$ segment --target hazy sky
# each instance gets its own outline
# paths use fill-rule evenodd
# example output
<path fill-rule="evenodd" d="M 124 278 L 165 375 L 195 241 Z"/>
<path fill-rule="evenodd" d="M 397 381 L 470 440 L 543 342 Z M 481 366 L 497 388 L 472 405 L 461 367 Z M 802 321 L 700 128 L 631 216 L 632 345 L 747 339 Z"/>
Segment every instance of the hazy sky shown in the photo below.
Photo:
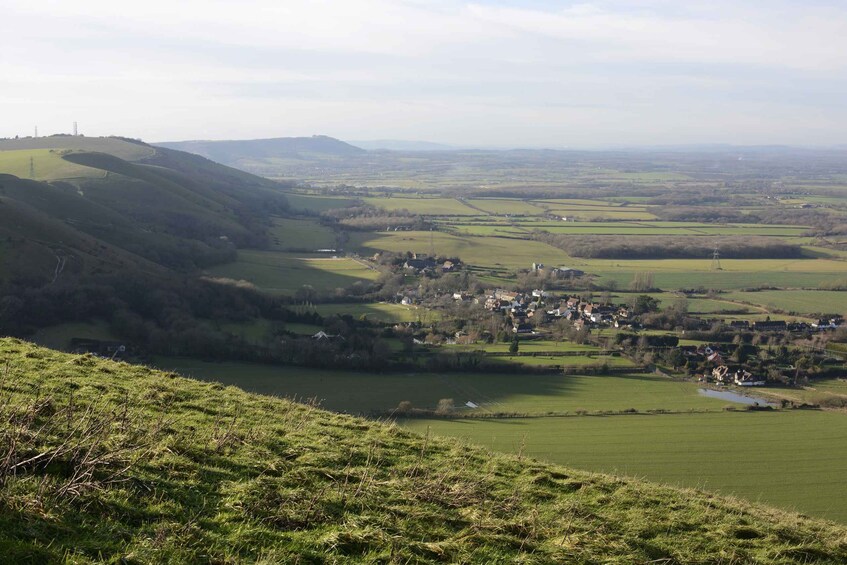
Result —
<path fill-rule="evenodd" d="M 544 1 L 243 0 L 226 2 L 213 0 L 77 1 L 0 0 L 0 136 L 30 135 L 37 124 L 41 134 L 69 132 L 75 119 L 84 134 L 137 136 L 149 141 L 270 137 L 325 134 L 345 139 L 411 139 L 475 145 L 587 147 L 627 144 L 703 143 L 707 142 L 821 144 L 847 143 L 847 1 L 707 1 L 619 0 L 580 3 Z"/>

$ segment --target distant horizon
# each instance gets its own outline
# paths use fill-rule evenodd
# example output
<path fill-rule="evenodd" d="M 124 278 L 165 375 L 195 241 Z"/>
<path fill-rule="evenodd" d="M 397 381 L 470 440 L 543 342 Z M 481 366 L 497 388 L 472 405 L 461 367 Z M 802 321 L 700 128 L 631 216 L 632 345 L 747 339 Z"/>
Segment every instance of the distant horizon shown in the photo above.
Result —
<path fill-rule="evenodd" d="M 424 139 L 464 147 L 600 148 L 713 144 L 819 146 L 847 145 L 847 4 L 830 0 L 753 0 L 742 3 L 719 0 L 674 3 L 667 0 L 471 0 L 467 2 L 406 0 L 248 0 L 238 4 L 201 0 L 174 2 L 156 0 L 128 5 L 97 0 L 57 3 L 5 0 L 0 29 L 5 40 L 0 66 L 0 136 L 30 135 L 37 124 L 42 134 L 69 130 L 74 120 L 87 135 L 97 136 L 116 131 L 140 139 L 255 139 L 328 132 L 338 139 Z"/>
<path fill-rule="evenodd" d="M 509 145 L 483 144 L 455 144 L 427 139 L 347 139 L 324 133 L 305 135 L 275 135 L 267 137 L 225 138 L 200 138 L 172 139 L 151 141 L 143 138 L 117 133 L 98 135 L 90 135 L 80 130 L 79 135 L 83 137 L 110 137 L 130 139 L 153 145 L 199 142 L 231 142 L 322 137 L 334 139 L 354 146 L 358 144 L 413 144 L 441 146 L 441 149 L 404 149 L 399 151 L 478 150 L 500 151 L 519 150 L 586 151 L 631 151 L 670 149 L 702 149 L 713 148 L 742 149 L 759 149 L 774 148 L 805 150 L 847 150 L 847 142 L 817 145 L 794 143 L 756 143 L 742 144 L 727 142 L 701 142 L 666 144 L 640 144 L 585 146 Z M 57 131 L 42 134 L 40 130 L 37 138 L 48 138 L 56 136 L 74 136 L 72 132 Z M 27 135 L 0 135 L 0 139 L 34 139 L 34 132 Z M 366 149 L 370 151 L 377 150 L 396 150 L 387 148 Z"/>

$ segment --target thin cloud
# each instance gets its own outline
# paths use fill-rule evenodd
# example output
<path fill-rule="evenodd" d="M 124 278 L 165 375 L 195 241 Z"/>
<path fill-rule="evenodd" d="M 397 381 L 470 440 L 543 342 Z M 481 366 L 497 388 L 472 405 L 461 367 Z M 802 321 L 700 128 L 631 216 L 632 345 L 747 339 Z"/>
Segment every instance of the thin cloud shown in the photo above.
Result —
<path fill-rule="evenodd" d="M 659 0 L 622 0 L 562 5 L 558 2 L 479 2 L 355 0 L 225 2 L 216 0 L 154 1 L 132 4 L 88 1 L 50 2 L 3 0 L 0 60 L 0 135 L 28 134 L 36 123 L 43 132 L 64 131 L 76 119 L 88 134 L 119 134 L 154 139 L 253 137 L 324 133 L 350 138 L 427 138 L 448 143 L 553 146 L 732 141 L 748 143 L 843 143 L 847 83 L 847 9 L 838 3 L 744 2 L 670 2 Z"/>

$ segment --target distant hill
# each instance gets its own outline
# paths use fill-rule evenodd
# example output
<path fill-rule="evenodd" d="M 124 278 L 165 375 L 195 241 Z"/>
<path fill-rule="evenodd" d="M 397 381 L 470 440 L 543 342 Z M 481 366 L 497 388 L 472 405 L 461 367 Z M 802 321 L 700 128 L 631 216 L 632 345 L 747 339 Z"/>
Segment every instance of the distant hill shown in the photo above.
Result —
<path fill-rule="evenodd" d="M 847 530 L 842 526 L 726 497 L 571 469 L 518 456 L 501 455 L 451 440 L 418 436 L 391 425 L 327 412 L 315 407 L 94 357 L 63 354 L 13 339 L 0 339 L 0 358 L 4 367 L 0 386 L 0 476 L 0 560 L 11 563 L 703 563 L 819 564 L 847 562 Z"/>
<path fill-rule="evenodd" d="M 445 151 L 456 150 L 456 147 L 444 144 L 424 141 L 402 140 L 367 140 L 365 141 L 349 141 L 353 145 L 368 150 L 412 151 Z"/>
<path fill-rule="evenodd" d="M 165 142 L 155 144 L 156 146 L 194 153 L 226 165 L 235 166 L 243 165 L 242 161 L 251 161 L 272 158 L 309 158 L 317 156 L 352 156 L 364 154 L 365 150 L 328 136 L 317 135 L 310 137 L 292 137 L 246 140 L 206 141 Z"/>

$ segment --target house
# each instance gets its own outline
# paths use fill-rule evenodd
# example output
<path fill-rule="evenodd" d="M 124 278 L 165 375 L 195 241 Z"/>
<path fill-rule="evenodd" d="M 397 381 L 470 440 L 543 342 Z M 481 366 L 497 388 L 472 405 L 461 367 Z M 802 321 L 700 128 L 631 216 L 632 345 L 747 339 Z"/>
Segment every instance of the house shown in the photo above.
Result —
<path fill-rule="evenodd" d="M 712 376 L 716 382 L 722 383 L 726 383 L 730 382 L 730 377 L 729 369 L 726 365 L 722 365 L 717 367 L 712 370 Z"/>
<path fill-rule="evenodd" d="M 734 329 L 749 329 L 750 325 L 748 321 L 744 320 L 735 320 L 731 321 L 730 326 Z"/>
<path fill-rule="evenodd" d="M 786 322 L 781 320 L 780 321 L 766 320 L 764 321 L 758 321 L 753 323 L 752 327 L 753 331 L 787 331 L 787 326 Z"/>
<path fill-rule="evenodd" d="M 567 267 L 558 267 L 553 269 L 553 273 L 558 277 L 563 278 L 570 278 L 581 277 L 585 275 L 584 271 L 578 269 Z"/>
<path fill-rule="evenodd" d="M 812 327 L 816 328 L 820 330 L 831 329 L 835 329 L 844 322 L 842 317 L 836 316 L 837 317 L 819 319 L 817 322 L 812 324 Z"/>
<path fill-rule="evenodd" d="M 763 386 L 767 383 L 763 377 L 756 377 L 751 373 L 745 370 L 737 370 L 734 376 L 734 381 L 737 386 Z"/>
<path fill-rule="evenodd" d="M 450 272 L 454 271 L 456 267 L 455 263 L 449 260 L 447 260 L 442 264 L 441 268 L 442 272 Z"/>
<path fill-rule="evenodd" d="M 542 263 L 537 263 L 533 262 L 531 266 L 531 271 L 538 271 L 544 269 L 544 264 Z"/>
<path fill-rule="evenodd" d="M 312 336 L 312 339 L 319 341 L 328 340 L 328 341 L 339 340 L 344 340 L 344 336 L 329 334 L 322 330 Z"/>
<path fill-rule="evenodd" d="M 498 299 L 513 302 L 517 301 L 521 297 L 520 293 L 510 291 L 506 291 L 501 289 L 494 290 L 494 297 Z"/>
<path fill-rule="evenodd" d="M 533 334 L 533 328 L 531 325 L 524 323 L 520 323 L 513 326 L 513 333 L 518 334 Z"/>
<path fill-rule="evenodd" d="M 707 361 L 714 363 L 720 367 L 726 365 L 719 351 L 714 351 L 706 356 Z"/>
<path fill-rule="evenodd" d="M 427 258 L 425 259 L 409 259 L 403 264 L 404 269 L 413 271 L 417 272 L 421 272 L 434 269 L 437 263 L 431 258 Z"/>

